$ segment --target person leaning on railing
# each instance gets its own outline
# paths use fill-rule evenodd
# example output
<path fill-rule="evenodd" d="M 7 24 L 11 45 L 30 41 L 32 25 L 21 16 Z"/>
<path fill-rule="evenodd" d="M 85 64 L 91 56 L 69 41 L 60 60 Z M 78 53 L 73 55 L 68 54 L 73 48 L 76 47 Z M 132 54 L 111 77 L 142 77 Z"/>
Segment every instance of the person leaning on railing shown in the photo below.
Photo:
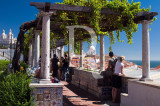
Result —
<path fill-rule="evenodd" d="M 116 102 L 117 92 L 121 86 L 121 76 L 125 76 L 124 72 L 123 71 L 124 66 L 123 61 L 125 57 L 123 56 L 119 57 L 118 56 L 118 61 L 116 63 L 115 67 L 115 71 L 112 77 L 112 102 Z"/>
<path fill-rule="evenodd" d="M 104 72 L 103 74 L 104 80 L 104 85 L 112 85 L 112 76 L 115 70 L 115 65 L 117 61 L 118 60 L 114 57 L 114 53 L 113 52 L 109 52 L 110 60 L 109 58 L 108 67 Z"/>

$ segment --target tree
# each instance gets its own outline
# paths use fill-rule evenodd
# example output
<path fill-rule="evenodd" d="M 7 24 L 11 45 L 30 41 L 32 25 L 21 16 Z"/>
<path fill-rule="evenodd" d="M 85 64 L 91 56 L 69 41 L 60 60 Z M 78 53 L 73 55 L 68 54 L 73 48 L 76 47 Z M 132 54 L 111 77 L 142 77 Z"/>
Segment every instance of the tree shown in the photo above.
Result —
<path fill-rule="evenodd" d="M 28 63 L 28 59 L 29 47 L 29 43 L 31 43 L 34 32 L 34 28 L 32 28 L 28 30 L 27 33 L 24 34 L 24 48 L 22 52 L 24 57 L 24 62 L 27 63 Z"/>
<path fill-rule="evenodd" d="M 25 32 L 29 30 L 30 28 L 35 27 L 36 27 L 37 23 L 37 20 L 32 20 L 34 21 L 26 22 L 25 22 L 21 25 L 19 34 L 18 35 L 16 46 L 16 49 L 15 50 L 13 59 L 12 64 L 12 69 L 13 71 L 11 72 L 15 72 L 20 70 L 20 56 L 24 46 L 24 36 Z"/>

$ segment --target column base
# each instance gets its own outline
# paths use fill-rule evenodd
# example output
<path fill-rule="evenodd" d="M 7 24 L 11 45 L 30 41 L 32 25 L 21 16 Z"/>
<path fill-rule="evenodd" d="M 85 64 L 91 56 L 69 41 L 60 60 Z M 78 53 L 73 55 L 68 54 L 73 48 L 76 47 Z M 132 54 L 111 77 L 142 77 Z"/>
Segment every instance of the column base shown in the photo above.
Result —
<path fill-rule="evenodd" d="M 51 80 L 49 79 L 39 79 L 39 83 L 42 84 L 47 84 L 51 83 Z"/>
<path fill-rule="evenodd" d="M 83 67 L 79 67 L 80 71 L 81 70 L 85 69 Z"/>
<path fill-rule="evenodd" d="M 140 81 L 154 81 L 152 79 L 143 77 L 138 80 Z"/>

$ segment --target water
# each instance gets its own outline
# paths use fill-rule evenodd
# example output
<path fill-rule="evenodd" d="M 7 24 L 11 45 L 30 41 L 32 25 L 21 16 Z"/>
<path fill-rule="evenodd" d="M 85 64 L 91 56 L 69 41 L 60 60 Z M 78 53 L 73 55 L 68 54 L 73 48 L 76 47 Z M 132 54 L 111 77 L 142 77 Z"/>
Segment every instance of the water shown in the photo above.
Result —
<path fill-rule="evenodd" d="M 154 68 L 160 65 L 160 61 L 150 61 L 150 67 L 153 68 Z M 141 66 L 142 66 L 142 61 L 140 60 L 127 60 L 129 61 Z"/>

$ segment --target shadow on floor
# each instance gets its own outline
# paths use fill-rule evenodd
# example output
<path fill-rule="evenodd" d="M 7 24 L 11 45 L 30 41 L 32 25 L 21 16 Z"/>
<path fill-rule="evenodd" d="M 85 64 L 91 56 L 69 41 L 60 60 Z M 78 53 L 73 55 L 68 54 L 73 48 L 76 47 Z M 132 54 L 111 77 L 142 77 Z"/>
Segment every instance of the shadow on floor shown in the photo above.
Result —
<path fill-rule="evenodd" d="M 63 97 L 63 106 L 74 106 L 73 103 L 68 100 L 69 99 L 64 96 Z"/>
<path fill-rule="evenodd" d="M 78 97 L 79 98 L 83 101 L 90 102 L 92 102 L 92 106 L 96 105 L 111 106 L 120 106 L 119 103 L 112 103 L 111 101 L 103 100 L 100 99 L 96 97 L 92 94 L 91 94 L 84 90 L 77 87 L 70 83 L 63 82 L 63 83 L 65 86 L 66 87 L 71 91 L 77 95 L 79 96 L 65 96 L 64 94 L 63 99 L 64 103 L 63 106 L 73 106 L 75 105 L 71 102 L 76 102 L 78 101 L 74 101 L 70 102 L 69 99 L 69 98 L 73 98 L 73 99 Z"/>

